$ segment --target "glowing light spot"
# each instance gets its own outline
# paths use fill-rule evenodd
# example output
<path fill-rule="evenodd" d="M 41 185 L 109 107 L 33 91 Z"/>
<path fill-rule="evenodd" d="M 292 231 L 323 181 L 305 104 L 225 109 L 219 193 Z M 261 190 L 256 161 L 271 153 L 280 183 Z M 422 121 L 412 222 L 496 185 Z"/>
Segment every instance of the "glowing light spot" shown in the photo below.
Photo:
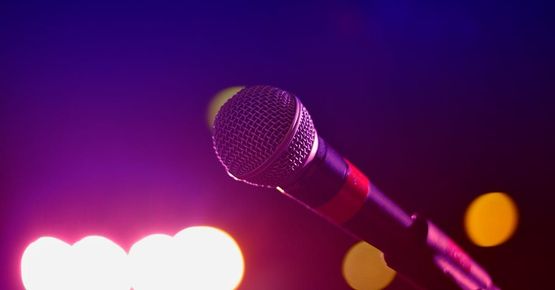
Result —
<path fill-rule="evenodd" d="M 498 192 L 492 192 L 477 197 L 470 205 L 467 209 L 464 220 L 466 232 L 471 240 L 477 245 L 485 247 L 489 247 L 498 245 L 508 240 L 515 232 L 518 222 L 518 210 L 516 205 L 513 201 L 507 194 Z"/>
<path fill-rule="evenodd" d="M 131 286 L 128 270 L 128 262 L 126 252 L 116 244 L 107 238 L 96 236 L 89 236 L 79 241 L 73 245 L 75 266 L 76 272 L 74 278 L 76 289 L 85 290 L 96 290 L 100 289 L 109 290 L 129 290 Z"/>
<path fill-rule="evenodd" d="M 343 263 L 343 275 L 347 282 L 353 289 L 362 290 L 374 290 L 383 289 L 391 283 L 396 273 L 393 269 L 389 268 L 384 260 L 383 253 L 376 248 L 365 242 L 361 241 L 351 247 L 344 258 Z"/>
<path fill-rule="evenodd" d="M 207 114 L 208 122 L 209 127 L 212 128 L 215 117 L 220 108 L 225 102 L 242 89 L 245 87 L 239 86 L 233 86 L 235 87 L 230 87 L 222 90 L 217 93 L 213 98 L 209 105 Z"/>
<path fill-rule="evenodd" d="M 21 277 L 26 290 L 125 290 L 171 290 L 194 289 L 227 290 L 237 288 L 241 281 L 244 271 L 244 262 L 241 250 L 233 238 L 223 231 L 212 227 L 201 226 L 184 229 L 173 237 L 161 234 L 150 235 L 135 243 L 131 248 L 128 254 L 118 245 L 106 238 L 98 236 L 88 236 L 71 246 L 55 238 L 43 237 L 30 244 L 23 253 L 21 261 Z"/>
<path fill-rule="evenodd" d="M 55 238 L 49 237 L 42 237 L 29 245 L 25 250 L 22 256 L 21 263 L 21 276 L 24 287 L 28 290 L 70 290 L 72 286 L 67 278 L 68 274 L 71 275 L 71 246 Z"/>
<path fill-rule="evenodd" d="M 178 233 L 175 237 L 176 244 L 181 261 L 186 261 L 183 265 L 184 272 L 183 289 L 235 289 L 240 283 L 244 273 L 244 260 L 240 249 L 238 245 L 230 235 L 223 231 L 212 227 L 200 226 L 188 228 Z"/>
<path fill-rule="evenodd" d="M 175 250 L 173 237 L 161 234 L 157 234 L 148 236 L 137 242 L 132 246 L 129 252 L 129 256 L 131 267 L 132 285 L 134 290 L 151 290 L 158 289 L 162 290 L 171 289 L 179 289 L 180 279 L 179 274 L 180 270 L 178 266 L 179 261 L 175 254 Z"/>

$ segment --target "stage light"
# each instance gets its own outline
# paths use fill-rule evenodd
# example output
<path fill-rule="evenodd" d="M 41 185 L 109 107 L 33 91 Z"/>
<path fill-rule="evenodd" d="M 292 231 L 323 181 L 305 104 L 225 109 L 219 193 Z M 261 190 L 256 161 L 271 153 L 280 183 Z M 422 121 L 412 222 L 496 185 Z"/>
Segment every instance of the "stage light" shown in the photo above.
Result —
<path fill-rule="evenodd" d="M 371 290 L 384 289 L 394 279 L 396 272 L 392 269 L 388 267 L 384 259 L 382 252 L 368 243 L 361 241 L 352 246 L 344 257 L 342 270 L 344 278 L 353 289 L 362 290 Z"/>
<path fill-rule="evenodd" d="M 72 251 L 71 246 L 60 240 L 50 237 L 42 237 L 28 245 L 22 256 L 21 263 L 21 276 L 24 287 L 28 290 L 72 290 L 71 280 L 67 277 L 73 277 L 72 269 Z"/>
<path fill-rule="evenodd" d="M 179 289 L 180 271 L 178 263 L 178 259 L 175 255 L 175 250 L 173 237 L 161 234 L 155 234 L 146 237 L 134 244 L 129 251 L 129 260 L 131 267 L 132 286 L 134 290 L 162 290 Z"/>
<path fill-rule="evenodd" d="M 214 290 L 235 289 L 240 283 L 244 273 L 244 260 L 240 249 L 238 245 L 230 235 L 220 229 L 204 226 L 186 228 L 175 236 L 175 240 L 179 259 L 183 261 L 184 271 L 183 289 L 206 289 Z"/>
<path fill-rule="evenodd" d="M 244 263 L 241 251 L 236 242 L 226 233 L 221 230 L 211 227 L 202 226 L 188 228 L 178 233 L 175 237 L 159 234 L 148 236 L 133 245 L 129 253 L 129 261 L 131 266 L 133 290 L 170 290 L 193 289 L 227 290 L 237 288 L 242 278 L 244 270 Z"/>
<path fill-rule="evenodd" d="M 129 290 L 132 286 L 133 290 L 171 290 L 194 289 L 227 290 L 236 288 L 240 284 L 244 271 L 244 261 L 240 248 L 231 236 L 220 229 L 204 226 L 186 228 L 173 237 L 162 234 L 156 234 L 145 237 L 133 245 L 128 254 L 118 245 L 106 238 L 98 236 L 88 236 L 71 246 L 56 238 L 44 237 L 30 244 L 23 253 L 21 261 L 21 277 L 26 290 Z"/>
<path fill-rule="evenodd" d="M 108 239 L 96 236 L 89 236 L 71 246 L 64 242 L 55 238 L 43 237 L 32 243 L 25 249 L 21 262 L 21 275 L 25 289 L 30 290 L 95 290 L 99 289 L 112 290 L 130 290 L 130 280 L 126 273 L 128 268 L 127 261 L 127 256 L 124 250 Z"/>
<path fill-rule="evenodd" d="M 76 289 L 83 290 L 96 290 L 100 289 L 107 290 L 128 290 L 132 287 L 129 275 L 127 255 L 125 251 L 116 244 L 107 238 L 96 236 L 88 236 L 73 245 L 74 265 L 76 272 L 74 278 Z"/>
<path fill-rule="evenodd" d="M 222 90 L 217 93 L 212 99 L 208 107 L 207 115 L 209 128 L 210 127 L 211 129 L 216 115 L 222 105 L 235 94 L 239 91 L 245 87 L 242 86 L 232 86 L 234 87 L 229 87 Z"/>
<path fill-rule="evenodd" d="M 515 232 L 518 222 L 518 210 L 516 205 L 513 201 L 507 194 L 499 192 L 491 192 L 478 197 L 468 206 L 465 216 L 464 223 L 467 234 L 472 241 L 477 245 L 484 247 L 489 247 L 501 244 L 508 240 Z"/>

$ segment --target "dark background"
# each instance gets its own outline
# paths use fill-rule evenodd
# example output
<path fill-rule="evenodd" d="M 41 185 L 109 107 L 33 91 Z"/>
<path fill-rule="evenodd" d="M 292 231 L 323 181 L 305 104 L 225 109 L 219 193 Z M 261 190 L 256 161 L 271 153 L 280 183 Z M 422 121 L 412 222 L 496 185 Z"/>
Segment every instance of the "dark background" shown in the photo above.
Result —
<path fill-rule="evenodd" d="M 362 169 L 386 193 L 408 209 L 428 215 L 484 265 L 503 289 L 545 289 L 552 284 L 552 246 L 554 178 L 555 110 L 553 105 L 555 66 L 554 10 L 552 5 L 531 1 L 381 1 L 248 2 L 164 1 L 50 2 L 2 1 L 0 5 L 0 208 L 2 289 L 21 289 L 18 260 L 28 243 L 43 235 L 56 236 L 70 243 L 90 234 L 106 235 L 127 249 L 142 236 L 157 232 L 172 234 L 188 226 L 204 224 L 220 227 L 233 235 L 245 252 L 246 272 L 241 289 L 348 289 L 341 275 L 341 259 L 355 240 L 275 191 L 254 188 L 229 179 L 215 158 L 206 121 L 206 108 L 216 92 L 231 85 L 272 84 L 297 94 L 310 111 L 321 136 Z M 520 224 L 514 237 L 497 248 L 478 248 L 466 238 L 462 222 L 466 207 L 475 196 L 492 191 L 508 192 L 519 206 Z M 404 289 L 395 282 L 392 288 Z"/>

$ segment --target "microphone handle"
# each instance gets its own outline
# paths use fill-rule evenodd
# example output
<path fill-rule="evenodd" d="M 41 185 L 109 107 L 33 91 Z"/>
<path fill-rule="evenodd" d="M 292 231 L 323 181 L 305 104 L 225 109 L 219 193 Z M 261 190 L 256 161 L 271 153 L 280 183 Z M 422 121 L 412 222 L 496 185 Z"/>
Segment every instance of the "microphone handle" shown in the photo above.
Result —
<path fill-rule="evenodd" d="M 497 289 L 487 273 L 451 240 L 429 221 L 417 215 L 409 215 L 369 182 L 368 178 L 353 165 L 344 159 L 321 138 L 318 139 L 318 149 L 314 158 L 294 181 L 278 189 L 340 227 L 356 238 L 361 239 L 379 248 L 384 254 L 387 263 L 417 288 L 442 290 L 455 289 L 484 289 L 493 290 Z"/>

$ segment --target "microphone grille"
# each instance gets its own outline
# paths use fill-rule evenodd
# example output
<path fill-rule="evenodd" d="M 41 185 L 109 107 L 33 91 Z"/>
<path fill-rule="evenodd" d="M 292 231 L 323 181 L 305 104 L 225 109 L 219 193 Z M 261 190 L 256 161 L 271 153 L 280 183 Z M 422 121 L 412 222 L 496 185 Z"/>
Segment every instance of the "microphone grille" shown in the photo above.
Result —
<path fill-rule="evenodd" d="M 213 141 L 215 150 L 218 158 L 230 175 L 251 184 L 262 186 L 275 187 L 291 179 L 303 166 L 307 162 L 315 144 L 316 134 L 313 123 L 306 109 L 294 95 L 280 89 L 268 86 L 253 86 L 241 90 L 223 105 L 218 113 L 214 122 Z"/>

